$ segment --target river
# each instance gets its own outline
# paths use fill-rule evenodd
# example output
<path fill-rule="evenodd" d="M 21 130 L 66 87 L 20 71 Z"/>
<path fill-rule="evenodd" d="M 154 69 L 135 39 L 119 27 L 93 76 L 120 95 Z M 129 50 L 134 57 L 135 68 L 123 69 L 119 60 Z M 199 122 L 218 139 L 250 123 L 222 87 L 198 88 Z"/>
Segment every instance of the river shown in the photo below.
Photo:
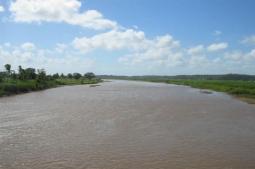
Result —
<path fill-rule="evenodd" d="M 157 83 L 126 81 L 121 81 L 106 82 L 97 87 L 90 87 L 85 85 L 60 87 L 43 91 L 24 94 L 8 97 L 0 98 L 0 169 L 255 169 L 255 105 L 250 105 L 225 94 L 214 92 L 210 94 L 203 93 L 199 90 L 188 87 Z"/>

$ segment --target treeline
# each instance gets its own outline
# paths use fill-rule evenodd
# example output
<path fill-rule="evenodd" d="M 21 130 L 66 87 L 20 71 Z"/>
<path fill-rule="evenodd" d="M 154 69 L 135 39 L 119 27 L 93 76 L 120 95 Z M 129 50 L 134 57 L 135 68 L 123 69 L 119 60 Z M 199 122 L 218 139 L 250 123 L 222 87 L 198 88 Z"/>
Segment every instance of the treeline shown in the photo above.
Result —
<path fill-rule="evenodd" d="M 6 70 L 7 71 L 0 72 L 0 82 L 4 80 L 4 79 L 21 80 L 50 80 L 62 78 L 79 79 L 83 77 L 88 79 L 92 79 L 96 77 L 94 73 L 90 72 L 87 73 L 83 75 L 79 73 L 69 73 L 66 75 L 57 73 L 52 75 L 49 74 L 47 75 L 45 70 L 43 69 L 37 69 L 37 70 L 34 68 L 27 68 L 23 69 L 22 66 L 19 66 L 18 68 L 18 72 L 15 72 L 17 71 L 11 69 L 11 65 L 9 64 L 7 64 L 5 65 L 4 66 Z"/>
<path fill-rule="evenodd" d="M 60 85 L 64 85 L 87 84 L 93 84 L 97 83 L 101 81 L 99 78 L 97 78 L 95 74 L 91 72 L 86 73 L 83 75 L 79 73 L 75 73 L 61 74 L 57 73 L 52 75 L 51 74 L 47 74 L 45 70 L 43 69 L 28 68 L 24 68 L 20 65 L 17 70 L 18 71 L 12 70 L 12 66 L 10 64 L 6 64 L 5 66 L 4 64 L 5 70 L 5 71 L 0 72 L 0 96 L 26 92 L 40 90 L 58 86 Z"/>

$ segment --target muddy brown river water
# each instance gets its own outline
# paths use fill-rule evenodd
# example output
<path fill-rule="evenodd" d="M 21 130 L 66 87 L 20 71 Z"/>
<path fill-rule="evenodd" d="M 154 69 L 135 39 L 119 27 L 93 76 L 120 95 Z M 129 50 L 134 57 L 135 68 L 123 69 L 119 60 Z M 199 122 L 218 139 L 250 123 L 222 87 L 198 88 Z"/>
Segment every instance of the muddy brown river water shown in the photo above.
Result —
<path fill-rule="evenodd" d="M 202 93 L 198 90 L 188 87 L 154 83 L 126 81 L 114 81 L 104 83 L 97 87 L 81 86 L 69 86 L 56 88 L 43 91 L 2 98 L 0 98 L 0 169 L 255 169 L 255 105 L 250 105 L 224 94 L 215 92 L 208 94 Z"/>

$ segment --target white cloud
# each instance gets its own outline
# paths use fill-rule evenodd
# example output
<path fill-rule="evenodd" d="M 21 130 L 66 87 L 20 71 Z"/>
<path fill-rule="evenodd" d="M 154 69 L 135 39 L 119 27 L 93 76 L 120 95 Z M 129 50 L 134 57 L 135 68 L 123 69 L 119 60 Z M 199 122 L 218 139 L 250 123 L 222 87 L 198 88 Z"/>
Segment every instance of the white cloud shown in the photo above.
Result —
<path fill-rule="evenodd" d="M 210 61 L 206 56 L 202 55 L 198 55 L 196 56 L 192 56 L 188 59 L 187 60 L 187 65 L 185 66 L 197 67 L 201 67 L 199 68 L 203 67 L 208 66 L 208 65 Z"/>
<path fill-rule="evenodd" d="M 5 43 L 4 44 L 5 47 L 10 47 L 12 45 L 8 42 L 7 42 Z"/>
<path fill-rule="evenodd" d="M 215 57 L 213 52 L 220 51 L 227 48 L 228 44 L 223 42 L 221 43 L 215 43 L 208 46 L 201 44 L 187 49 L 181 46 L 180 42 L 169 35 L 162 36 L 151 38 L 146 37 L 145 33 L 141 31 L 132 29 L 113 30 L 90 37 L 85 37 L 75 38 L 72 43 L 72 46 L 79 51 L 86 53 L 98 50 L 105 50 L 113 52 L 118 51 L 123 51 L 120 53 L 126 53 L 118 58 L 119 63 L 126 65 L 129 68 L 133 67 L 134 68 L 138 66 L 142 69 L 156 67 L 159 69 L 172 67 L 177 68 L 181 66 L 185 70 L 189 69 L 193 70 L 198 68 L 206 72 L 210 72 L 210 69 L 220 72 L 221 71 L 231 70 L 231 67 L 234 60 L 241 60 L 238 64 L 249 65 L 246 67 L 250 67 L 254 61 L 255 50 L 245 54 L 241 53 L 240 55 L 233 53 L 222 53 L 222 55 Z M 246 62 L 248 57 L 251 61 L 250 63 Z"/>
<path fill-rule="evenodd" d="M 101 13 L 95 10 L 88 10 L 88 11 L 81 13 L 77 13 L 73 15 L 71 19 L 70 19 L 65 22 L 75 25 L 79 25 L 83 27 L 92 28 L 97 30 L 104 29 L 116 29 L 118 26 L 116 22 L 114 21 L 108 20 L 110 19 L 105 19 Z"/>
<path fill-rule="evenodd" d="M 123 31 L 117 30 L 112 30 L 108 32 L 100 34 L 98 34 L 94 36 L 89 38 L 85 37 L 79 38 L 75 38 L 73 42 L 74 47 L 84 52 L 88 52 L 95 49 L 99 48 L 108 50 L 129 49 L 140 50 L 146 48 L 149 44 L 150 43 L 146 38 L 144 32 L 140 31 L 136 31 L 132 29 L 128 29 Z"/>
<path fill-rule="evenodd" d="M 72 43 L 75 48 L 80 50 L 84 52 L 88 52 L 95 49 L 103 49 L 113 51 L 113 50 L 128 49 L 133 51 L 137 51 L 146 50 L 153 47 L 153 48 L 158 47 L 166 46 L 168 47 L 175 48 L 179 46 L 179 42 L 175 40 L 169 35 L 161 36 L 162 37 L 157 37 L 154 39 L 147 39 L 143 31 L 137 31 L 132 29 L 129 29 L 125 30 L 112 30 L 108 32 L 100 34 L 98 34 L 90 38 L 86 37 L 79 38 L 75 38 Z"/>
<path fill-rule="evenodd" d="M 213 33 L 214 36 L 218 36 L 222 35 L 222 32 L 218 30 L 215 30 Z"/>
<path fill-rule="evenodd" d="M 230 52 L 226 52 L 224 55 L 224 59 L 229 60 L 236 61 L 240 61 L 244 58 L 244 54 L 240 51 L 234 51 Z"/>
<path fill-rule="evenodd" d="M 68 45 L 62 43 L 58 43 L 56 46 L 55 50 L 59 53 L 63 53 L 68 47 Z"/>
<path fill-rule="evenodd" d="M 21 48 L 26 51 L 30 51 L 36 49 L 36 47 L 33 43 L 29 42 L 27 42 L 23 44 L 22 43 Z"/>
<path fill-rule="evenodd" d="M 17 1 L 12 1 L 9 9 L 15 22 L 26 22 L 28 23 L 35 22 L 39 23 L 44 22 L 63 22 L 74 25 L 78 25 L 86 28 L 90 28 L 98 30 L 103 29 L 110 29 L 117 28 L 117 23 L 108 19 L 104 18 L 104 16 L 99 12 L 95 10 L 91 10 L 80 12 L 81 2 L 78 0 L 21 0 L 15 0 Z"/>
<path fill-rule="evenodd" d="M 191 55 L 199 54 L 200 53 L 204 51 L 204 46 L 203 45 L 199 45 L 188 49 L 187 53 Z"/>
<path fill-rule="evenodd" d="M 5 11 L 5 8 L 4 7 L 0 5 L 0 13 Z"/>
<path fill-rule="evenodd" d="M 253 49 L 247 54 L 247 58 L 250 60 L 254 59 L 255 61 L 255 49 Z"/>
<path fill-rule="evenodd" d="M 127 64 L 137 64 L 145 62 L 151 62 L 168 66 L 180 64 L 182 56 L 182 53 L 178 52 L 180 45 L 179 41 L 174 40 L 172 36 L 169 35 L 159 36 L 153 39 L 149 39 L 145 36 L 144 32 L 136 30 L 130 29 L 125 30 L 113 30 L 105 33 L 99 34 L 89 38 L 87 37 L 75 38 L 72 44 L 77 49 L 85 53 L 94 50 L 98 49 L 102 49 L 110 51 L 123 50 L 127 51 L 126 55 L 119 58 L 119 60 L 122 64 L 124 62 Z"/>
<path fill-rule="evenodd" d="M 93 67 L 95 63 L 93 59 L 86 57 L 81 56 L 76 54 L 75 51 L 70 51 L 66 53 L 59 54 L 56 49 L 50 50 L 46 49 L 42 49 L 37 47 L 36 50 L 31 50 L 35 45 L 31 43 L 25 43 L 19 46 L 11 46 L 7 47 L 4 45 L 0 46 L 0 66 L 4 65 L 4 64 L 8 63 L 12 65 L 13 69 L 16 69 L 20 64 L 24 67 L 44 68 L 50 73 L 61 72 L 65 73 L 72 72 L 77 72 L 84 73 L 90 71 Z"/>
<path fill-rule="evenodd" d="M 147 39 L 144 34 L 142 42 L 146 43 L 144 44 L 135 43 L 144 47 L 138 50 L 137 47 L 130 46 L 126 49 L 124 45 L 122 47 L 107 48 L 107 46 L 101 45 L 95 47 L 94 50 L 99 49 L 111 50 L 113 52 L 115 50 L 124 49 L 126 54 L 118 58 L 119 64 L 115 66 L 127 71 L 127 73 L 135 69 L 137 74 L 142 73 L 146 70 L 148 74 L 153 74 L 163 69 L 167 73 L 168 71 L 177 73 L 181 72 L 185 74 L 196 73 L 255 73 L 253 70 L 255 62 L 255 49 L 250 50 L 249 52 L 237 51 L 229 51 L 221 54 L 217 57 L 210 57 L 212 53 L 208 52 L 204 46 L 205 45 L 200 45 L 187 49 L 181 46 L 178 41 L 174 40 L 170 35 L 163 36 L 152 39 Z M 5 45 L 7 44 L 0 45 L 0 65 L 3 65 L 7 63 L 11 64 L 13 68 L 17 68 L 19 64 L 26 67 L 44 68 L 51 73 L 60 72 L 79 72 L 84 73 L 88 71 L 93 71 L 98 70 L 96 63 L 93 58 L 93 53 L 87 54 L 83 54 L 73 49 L 72 45 L 64 44 L 57 44 L 56 47 L 51 50 L 47 49 L 42 49 L 30 42 L 27 42 L 15 47 L 11 44 Z M 191 49 L 195 49 L 191 52 L 187 52 Z"/>
<path fill-rule="evenodd" d="M 223 42 L 221 43 L 215 43 L 208 46 L 207 49 L 209 52 L 214 52 L 226 49 L 227 47 L 228 49 L 228 43 Z"/>
<path fill-rule="evenodd" d="M 252 49 L 252 50 L 246 53 L 241 51 L 237 51 L 227 52 L 224 54 L 224 59 L 237 62 L 244 63 L 242 62 L 252 63 L 252 61 L 255 61 L 255 49 Z"/>
<path fill-rule="evenodd" d="M 241 42 L 244 44 L 255 45 L 255 35 L 251 35 L 251 36 L 244 38 Z"/>
<path fill-rule="evenodd" d="M 178 66 L 182 64 L 183 64 L 183 54 L 180 52 L 176 52 L 170 51 L 170 50 L 165 48 L 165 49 L 162 48 L 158 50 L 153 49 L 143 52 L 130 54 L 123 57 L 120 57 L 119 60 L 122 63 L 133 65 L 141 65 L 149 63 L 149 64 L 158 66 L 171 67 Z"/>
<path fill-rule="evenodd" d="M 164 36 L 158 37 L 154 40 L 150 40 L 150 44 L 148 45 L 146 49 L 129 54 L 120 58 L 119 61 L 123 63 L 123 62 L 134 65 L 137 64 L 141 64 L 146 63 L 148 62 L 152 64 L 156 64 L 158 66 L 175 66 L 180 65 L 182 64 L 183 54 L 179 49 L 180 46 L 178 41 L 174 40 L 170 35 L 166 35 Z"/>
<path fill-rule="evenodd" d="M 100 50 L 104 50 L 114 52 L 121 51 L 122 55 L 118 58 L 119 63 L 123 63 L 129 67 L 133 66 L 139 68 L 145 65 L 149 67 L 157 66 L 161 68 L 164 67 L 175 67 L 182 66 L 181 69 L 188 70 L 188 68 L 199 70 L 203 68 L 203 72 L 208 69 L 207 73 L 213 68 L 218 71 L 223 70 L 227 67 L 230 71 L 234 63 L 240 70 L 244 64 L 247 68 L 254 64 L 255 58 L 255 49 L 247 53 L 241 52 L 231 51 L 224 53 L 223 50 L 228 48 L 228 43 L 224 42 L 218 43 L 214 43 L 208 46 L 202 44 L 188 48 L 182 47 L 179 41 L 168 35 L 154 37 L 150 38 L 146 37 L 145 33 L 135 26 L 129 29 L 123 28 L 115 22 L 105 18 L 101 13 L 95 10 L 91 10 L 80 12 L 81 2 L 77 0 L 17 0 L 11 2 L 10 9 L 14 21 L 19 22 L 26 22 L 28 23 L 35 22 L 39 23 L 44 22 L 64 22 L 70 24 L 98 30 L 101 29 L 111 29 L 106 32 L 100 33 L 90 37 L 77 37 L 69 44 L 57 44 L 55 48 L 51 50 L 41 49 L 32 43 L 28 42 L 14 48 L 11 44 L 0 46 L 0 63 L 10 63 L 15 66 L 20 65 L 46 68 L 48 70 L 52 72 L 61 71 L 69 72 L 78 71 L 83 72 L 92 67 L 95 63 L 93 59 L 86 57 L 87 55 L 93 56 L 93 51 Z M 243 40 L 243 43 L 255 44 L 255 35 Z M 223 33 L 220 31 L 215 31 L 213 35 L 218 36 Z M 210 57 L 216 54 L 217 57 Z M 221 51 L 222 53 L 212 53 Z M 218 54 L 222 55 L 218 57 Z"/>

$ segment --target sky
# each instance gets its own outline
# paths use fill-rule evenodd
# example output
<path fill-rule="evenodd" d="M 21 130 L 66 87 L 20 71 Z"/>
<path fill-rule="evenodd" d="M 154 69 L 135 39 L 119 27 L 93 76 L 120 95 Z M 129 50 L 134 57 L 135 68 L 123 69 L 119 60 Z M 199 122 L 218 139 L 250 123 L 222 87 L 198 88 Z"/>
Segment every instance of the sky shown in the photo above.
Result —
<path fill-rule="evenodd" d="M 228 73 L 255 74 L 255 0 L 249 0 L 133 0 L 34 0 L 0 0 L 0 70 L 4 69 L 2 65 L 9 63 L 14 70 L 20 65 L 27 67 L 44 68 L 49 73 L 63 73 L 76 72 L 85 73 L 91 70 L 97 74 L 128 75 L 168 75 L 191 74 L 224 74 Z"/>

